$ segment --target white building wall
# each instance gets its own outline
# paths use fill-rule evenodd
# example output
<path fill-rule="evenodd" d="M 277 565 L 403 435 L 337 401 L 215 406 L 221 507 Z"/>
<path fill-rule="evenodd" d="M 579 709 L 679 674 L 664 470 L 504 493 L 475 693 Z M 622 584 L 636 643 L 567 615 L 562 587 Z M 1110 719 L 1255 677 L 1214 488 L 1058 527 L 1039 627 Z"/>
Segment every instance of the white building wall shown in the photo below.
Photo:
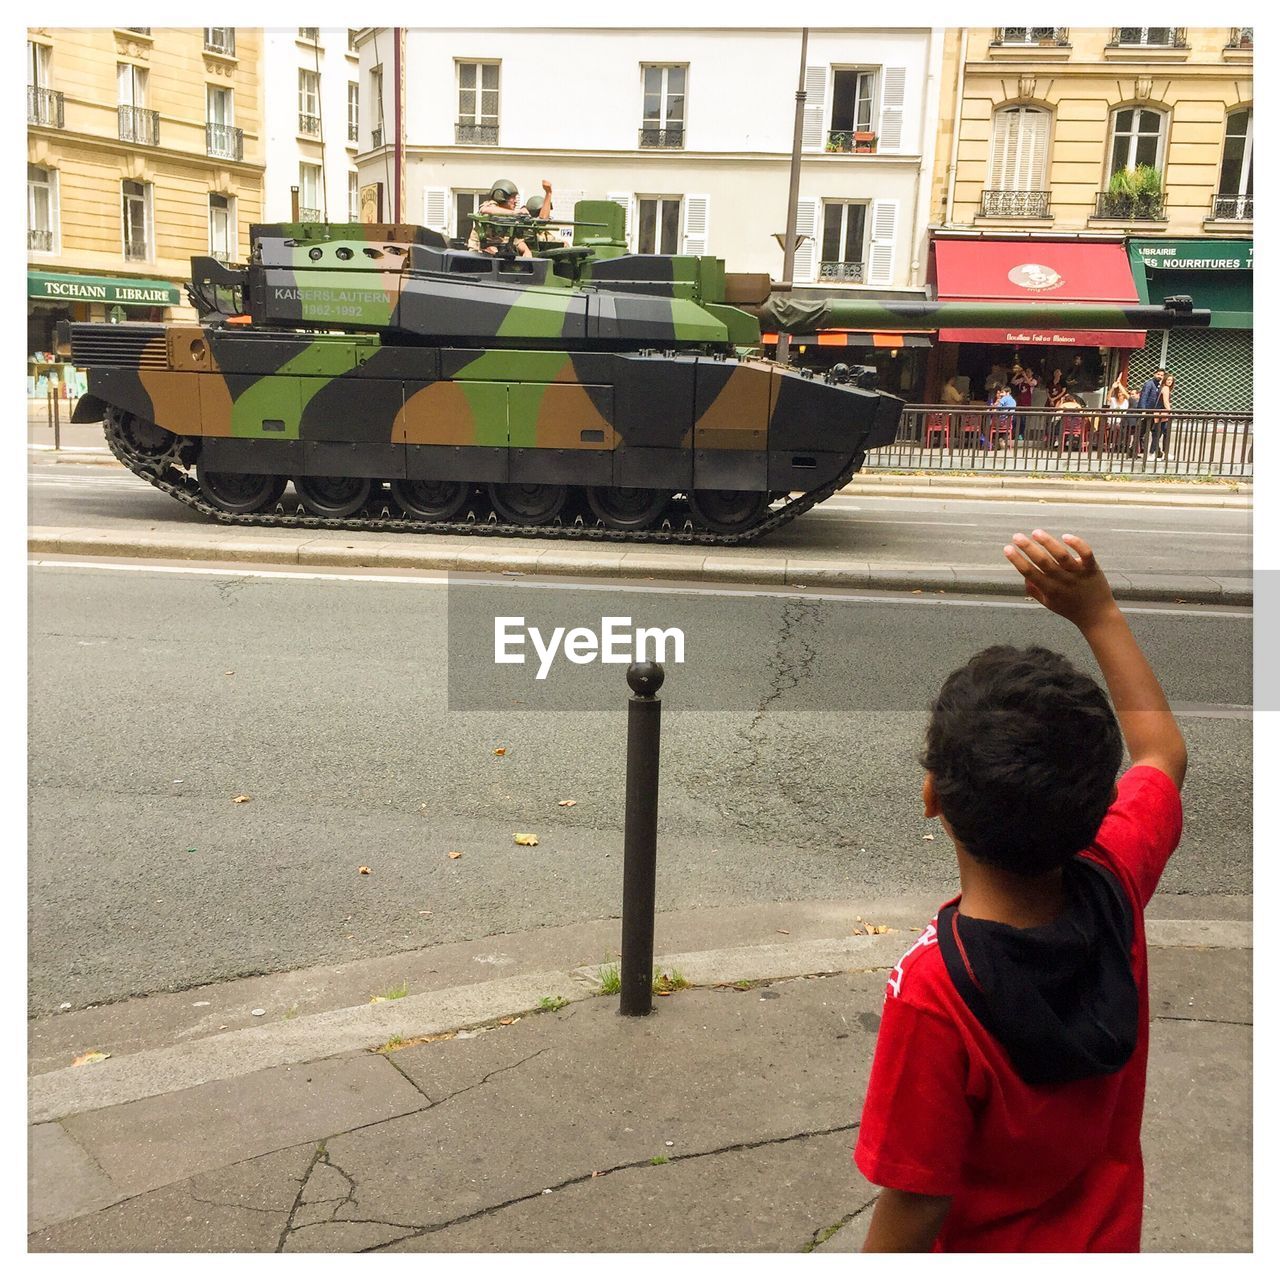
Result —
<path fill-rule="evenodd" d="M 318 45 L 299 38 L 299 27 L 265 29 L 263 35 L 264 132 L 266 140 L 266 165 L 264 183 L 264 218 L 268 221 L 287 221 L 291 215 L 291 188 L 299 183 L 299 166 L 303 162 L 323 167 L 322 210 L 332 222 L 348 220 L 348 173 L 356 170 L 357 143 L 348 139 L 347 82 L 360 82 L 357 51 L 348 49 L 348 29 L 320 29 Z M 301 134 L 299 126 L 298 69 L 317 70 L 320 74 L 320 115 L 323 140 Z"/>
<path fill-rule="evenodd" d="M 404 217 L 438 227 L 442 208 L 449 235 L 467 233 L 453 224 L 453 192 L 485 189 L 500 176 L 514 179 L 524 195 L 537 193 L 544 176 L 554 184 L 556 216 L 568 216 L 574 197 L 655 196 L 706 197 L 706 251 L 725 259 L 730 270 L 782 273 L 782 252 L 773 235 L 784 230 L 800 45 L 799 30 L 569 30 L 409 29 L 405 34 Z M 810 30 L 807 63 L 824 89 L 802 167 L 801 204 L 819 220 L 823 201 L 868 202 L 868 222 L 891 235 L 875 247 L 875 280 L 831 286 L 841 290 L 917 290 L 923 282 L 921 192 L 926 202 L 937 111 L 932 73 L 941 47 L 941 30 Z M 877 69 L 876 154 L 829 153 L 824 149 L 831 111 L 832 67 Z M 643 63 L 687 65 L 684 146 L 678 149 L 640 147 Z M 500 63 L 499 129 L 497 145 L 457 145 L 454 132 L 458 114 L 457 65 L 461 60 Z M 385 74 L 388 141 L 394 130 L 392 31 L 382 28 L 376 32 Z M 394 185 L 388 151 L 360 156 L 362 180 Z M 902 88 L 897 127 L 885 128 L 885 90 L 889 71 Z M 361 37 L 361 85 L 373 64 L 371 31 Z M 818 257 L 815 245 L 808 254 L 816 283 Z"/>

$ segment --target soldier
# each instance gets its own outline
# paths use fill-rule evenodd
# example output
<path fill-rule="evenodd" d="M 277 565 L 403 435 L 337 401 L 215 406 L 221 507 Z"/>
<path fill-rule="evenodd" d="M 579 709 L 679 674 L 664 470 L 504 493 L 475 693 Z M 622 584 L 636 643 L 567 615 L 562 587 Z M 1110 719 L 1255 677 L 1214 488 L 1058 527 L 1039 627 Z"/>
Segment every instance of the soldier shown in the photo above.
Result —
<path fill-rule="evenodd" d="M 552 188 L 549 180 L 543 179 L 541 183 L 544 195 L 531 195 L 519 211 L 534 221 L 545 222 L 552 218 Z M 530 232 L 524 234 L 525 242 L 532 245 L 551 242 L 553 234 L 545 228 L 537 228 Z"/>
<path fill-rule="evenodd" d="M 512 239 L 509 228 L 493 225 L 474 225 L 468 241 L 468 248 L 496 256 L 501 247 L 510 242 L 517 255 L 530 258 L 532 252 L 523 240 Z M 508 179 L 498 179 L 490 190 L 488 199 L 481 203 L 477 211 L 479 215 L 514 218 L 517 214 L 518 187 Z"/>

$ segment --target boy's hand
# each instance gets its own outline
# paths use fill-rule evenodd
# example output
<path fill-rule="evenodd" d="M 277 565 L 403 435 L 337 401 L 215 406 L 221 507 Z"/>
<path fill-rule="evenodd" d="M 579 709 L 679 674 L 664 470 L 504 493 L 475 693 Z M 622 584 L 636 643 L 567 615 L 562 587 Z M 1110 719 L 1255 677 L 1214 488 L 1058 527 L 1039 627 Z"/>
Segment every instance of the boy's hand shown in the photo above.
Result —
<path fill-rule="evenodd" d="M 552 194 L 552 186 L 549 180 L 543 179 L 541 182 L 541 187 L 545 194 L 550 195 Z"/>
<path fill-rule="evenodd" d="M 1086 541 L 1068 533 L 1060 540 L 1037 528 L 1030 537 L 1022 533 L 1013 534 L 1013 545 L 1004 546 L 1004 555 L 1024 577 L 1026 594 L 1082 629 L 1117 609 L 1110 586 Z"/>

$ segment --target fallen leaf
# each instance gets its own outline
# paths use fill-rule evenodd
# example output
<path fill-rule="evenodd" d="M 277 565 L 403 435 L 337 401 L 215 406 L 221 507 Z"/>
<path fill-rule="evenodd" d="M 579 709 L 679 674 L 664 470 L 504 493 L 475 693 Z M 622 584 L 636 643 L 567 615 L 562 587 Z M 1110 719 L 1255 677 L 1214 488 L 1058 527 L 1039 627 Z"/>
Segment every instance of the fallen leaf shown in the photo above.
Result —
<path fill-rule="evenodd" d="M 189 853 L 193 853 L 197 852 L 197 848 L 193 846 L 192 847 L 188 847 L 187 852 Z"/>
<path fill-rule="evenodd" d="M 233 676 L 236 672 L 233 670 L 228 670 L 223 672 L 225 676 Z"/>
<path fill-rule="evenodd" d="M 250 801 L 251 797 L 246 794 L 240 794 L 232 798 L 232 803 L 237 804 L 242 804 Z"/>
<path fill-rule="evenodd" d="M 867 925 L 867 933 L 877 935 L 888 933 L 888 925 Z"/>
<path fill-rule="evenodd" d="M 656 991 L 652 993 L 660 997 L 670 997 L 673 993 L 668 990 L 662 990 L 660 991 Z"/>
<path fill-rule="evenodd" d="M 462 852 L 458 851 L 449 851 L 447 856 L 451 859 L 459 859 L 463 856 Z"/>
<path fill-rule="evenodd" d="M 387 997 L 380 995 L 375 995 L 371 997 L 369 1002 L 372 1004 L 387 1002 Z"/>
<path fill-rule="evenodd" d="M 500 757 L 505 756 L 507 748 L 503 747 L 493 749 L 493 755 Z"/>
<path fill-rule="evenodd" d="M 537 835 L 530 833 L 513 833 L 514 843 L 520 846 L 536 846 L 539 842 Z"/>
<path fill-rule="evenodd" d="M 110 1053 L 97 1050 L 90 1050 L 73 1060 L 72 1066 L 80 1066 L 89 1065 L 103 1061 L 111 1057 Z"/>
<path fill-rule="evenodd" d="M 922 838 L 923 840 L 931 842 L 935 840 L 935 835 L 932 833 L 925 833 Z"/>
<path fill-rule="evenodd" d="M 577 804 L 576 800 L 570 799 L 566 799 L 558 802 L 559 807 L 573 807 Z"/>
<path fill-rule="evenodd" d="M 592 1171 L 591 1176 L 592 1178 L 596 1178 L 601 1176 L 601 1171 Z"/>
<path fill-rule="evenodd" d="M 362 864 L 358 869 L 358 874 L 363 875 L 371 875 L 371 868 Z"/>
<path fill-rule="evenodd" d="M 515 1020 L 513 1017 L 498 1019 L 498 1025 L 507 1026 L 513 1024 Z"/>
<path fill-rule="evenodd" d="M 922 589 L 913 589 L 910 594 L 922 594 Z"/>
<path fill-rule="evenodd" d="M 784 935 L 789 935 L 789 930 L 779 928 L 774 931 Z"/>

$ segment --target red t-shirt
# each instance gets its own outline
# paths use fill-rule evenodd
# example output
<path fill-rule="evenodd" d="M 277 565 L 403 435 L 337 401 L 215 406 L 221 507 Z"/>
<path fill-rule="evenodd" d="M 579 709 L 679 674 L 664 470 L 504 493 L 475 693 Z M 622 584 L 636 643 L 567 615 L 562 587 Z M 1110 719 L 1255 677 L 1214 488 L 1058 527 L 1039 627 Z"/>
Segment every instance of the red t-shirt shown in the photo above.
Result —
<path fill-rule="evenodd" d="M 1086 854 L 1114 873 L 1131 903 L 1134 927 L 1130 961 L 1139 996 L 1138 1040 L 1131 1058 L 1117 1073 L 1051 1085 L 1030 1086 L 1016 1073 L 1003 1046 L 990 1035 L 958 993 L 947 972 L 937 944 L 936 916 L 891 972 L 854 1159 L 868 1180 L 884 1187 L 953 1199 L 934 1251 L 1051 1252 L 1139 1250 L 1144 1179 L 1140 1141 L 1149 1036 L 1146 947 L 1142 913 L 1181 834 L 1181 798 L 1173 781 L 1152 766 L 1129 769 L 1119 780 L 1117 797 Z"/>

